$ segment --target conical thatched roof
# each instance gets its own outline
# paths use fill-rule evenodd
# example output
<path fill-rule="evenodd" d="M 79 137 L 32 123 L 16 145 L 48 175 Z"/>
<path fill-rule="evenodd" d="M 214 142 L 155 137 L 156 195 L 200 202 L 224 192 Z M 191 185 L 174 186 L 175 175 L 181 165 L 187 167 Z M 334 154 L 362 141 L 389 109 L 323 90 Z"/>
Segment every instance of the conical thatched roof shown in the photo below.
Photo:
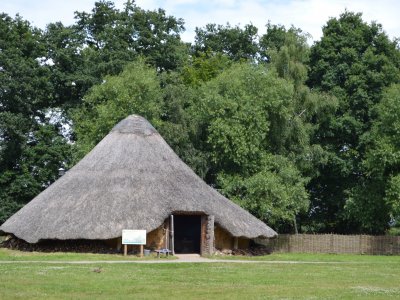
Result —
<path fill-rule="evenodd" d="M 2 225 L 0 231 L 11 233 L 27 242 L 34 243 L 44 239 L 109 239 L 121 236 L 122 229 L 145 229 L 149 232 L 159 227 L 170 214 L 176 212 L 200 212 L 215 216 L 215 222 L 234 236 L 251 238 L 276 236 L 276 232 L 246 211 L 224 197 L 204 182 L 178 157 L 149 122 L 140 116 L 132 115 L 118 123 L 102 141 L 74 167 L 31 201 Z"/>

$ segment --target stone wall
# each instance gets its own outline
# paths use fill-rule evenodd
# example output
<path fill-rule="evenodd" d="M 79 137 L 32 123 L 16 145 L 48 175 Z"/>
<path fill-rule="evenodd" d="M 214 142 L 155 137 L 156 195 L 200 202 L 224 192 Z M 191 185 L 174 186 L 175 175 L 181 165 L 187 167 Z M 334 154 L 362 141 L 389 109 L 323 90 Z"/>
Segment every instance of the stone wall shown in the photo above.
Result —
<path fill-rule="evenodd" d="M 201 240 L 201 255 L 210 255 L 214 253 L 214 247 L 215 249 L 214 242 L 214 216 L 208 216 L 204 215 L 206 216 L 202 216 Z"/>

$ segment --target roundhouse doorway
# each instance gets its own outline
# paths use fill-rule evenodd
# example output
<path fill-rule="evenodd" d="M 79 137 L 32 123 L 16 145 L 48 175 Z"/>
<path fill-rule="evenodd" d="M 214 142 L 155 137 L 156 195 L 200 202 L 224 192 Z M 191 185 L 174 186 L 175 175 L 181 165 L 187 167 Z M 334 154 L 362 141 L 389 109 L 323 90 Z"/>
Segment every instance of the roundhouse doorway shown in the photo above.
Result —
<path fill-rule="evenodd" d="M 174 247 L 175 253 L 181 254 L 194 253 L 200 253 L 201 237 L 201 215 L 174 215 Z"/>

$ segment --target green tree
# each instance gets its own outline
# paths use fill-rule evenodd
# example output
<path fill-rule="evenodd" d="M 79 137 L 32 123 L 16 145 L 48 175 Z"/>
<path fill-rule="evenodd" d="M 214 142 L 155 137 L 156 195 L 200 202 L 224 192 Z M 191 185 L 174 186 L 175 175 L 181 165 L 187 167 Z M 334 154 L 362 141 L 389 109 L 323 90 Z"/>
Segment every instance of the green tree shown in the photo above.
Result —
<path fill-rule="evenodd" d="M 198 145 L 203 153 L 210 157 L 209 170 L 206 179 L 209 183 L 216 184 L 224 194 L 237 202 L 263 220 L 274 226 L 285 226 L 292 230 L 295 223 L 295 218 L 298 213 L 306 211 L 308 203 L 308 195 L 305 189 L 306 179 L 298 169 L 294 160 L 290 156 L 291 150 L 279 145 L 292 136 L 288 133 L 294 128 L 290 124 L 294 114 L 293 98 L 295 93 L 293 84 L 284 79 L 280 79 L 274 71 L 266 69 L 265 66 L 242 63 L 235 64 L 216 77 L 203 84 L 199 89 L 198 98 L 188 109 L 191 115 L 191 119 L 197 124 L 198 136 L 203 140 Z M 292 197 L 295 193 L 299 197 Z"/>
<path fill-rule="evenodd" d="M 122 10 L 117 10 L 112 1 L 97 1 L 90 13 L 82 12 L 75 12 L 76 23 L 71 26 L 65 26 L 59 22 L 48 25 L 44 34 L 47 52 L 45 57 L 52 65 L 50 78 L 55 88 L 54 101 L 56 106 L 61 107 L 63 111 L 68 113 L 69 109 L 80 105 L 83 97 L 93 85 L 101 83 L 104 76 L 120 74 L 126 64 L 141 56 L 146 57 L 147 62 L 154 66 L 159 72 L 179 68 L 187 58 L 188 46 L 181 41 L 180 34 L 184 29 L 182 20 L 166 15 L 164 10 L 146 11 L 135 5 L 132 1 L 128 1 Z"/>
<path fill-rule="evenodd" d="M 299 171 L 292 162 L 280 155 L 274 155 L 268 154 L 259 162 L 260 166 L 259 171 L 249 176 L 243 176 L 240 174 L 231 175 L 223 173 L 218 174 L 218 181 L 222 187 L 222 191 L 231 199 L 235 201 L 250 212 L 273 227 L 281 232 L 293 231 L 298 232 L 297 218 L 299 214 L 307 213 L 309 201 L 309 195 L 305 188 L 308 180 Z"/>
<path fill-rule="evenodd" d="M 313 89 L 331 93 L 336 96 L 339 102 L 338 109 L 332 118 L 327 119 L 319 124 L 319 130 L 315 133 L 313 142 L 321 145 L 329 154 L 329 161 L 318 169 L 320 176 L 312 181 L 310 185 L 312 204 L 312 217 L 316 230 L 341 232 L 368 231 L 365 227 L 360 229 L 359 216 L 350 217 L 344 209 L 349 193 L 354 189 L 360 190 L 364 176 L 361 162 L 365 156 L 366 146 L 362 137 L 370 130 L 375 118 L 373 109 L 374 105 L 380 102 L 383 89 L 391 84 L 400 81 L 400 65 L 399 52 L 396 46 L 396 42 L 391 41 L 383 31 L 381 25 L 374 23 L 368 24 L 363 21 L 361 15 L 346 11 L 338 18 L 330 19 L 323 29 L 323 37 L 312 46 L 310 56 L 308 85 Z M 377 202 L 371 200 L 372 205 Z"/>
<path fill-rule="evenodd" d="M 293 27 L 287 30 L 283 25 L 273 25 L 269 22 L 267 25 L 267 31 L 260 39 L 260 54 L 261 58 L 275 67 L 280 77 L 287 79 L 293 80 L 296 87 L 304 84 L 307 78 L 307 65 L 309 56 L 310 48 L 307 43 L 310 36 L 307 34 L 302 32 L 301 29 Z"/>
<path fill-rule="evenodd" d="M 259 50 L 258 47 L 258 29 L 251 24 L 245 25 L 243 29 L 238 26 L 232 27 L 229 23 L 225 26 L 213 24 L 208 24 L 203 28 L 196 28 L 195 31 L 196 32 L 195 41 L 193 48 L 194 53 L 203 53 L 207 52 L 222 53 L 236 61 L 243 59 L 255 59 Z"/>
<path fill-rule="evenodd" d="M 14 19 L 4 14 L 0 14 L 0 151 L 0 223 L 4 222 L 13 213 L 58 177 L 58 168 L 66 161 L 69 154 L 69 146 L 66 140 L 61 136 L 57 119 L 51 121 L 49 108 L 52 104 L 54 89 L 49 79 L 51 75 L 51 67 L 45 62 L 46 51 L 43 43 L 42 32 L 32 26 L 18 15 Z"/>
<path fill-rule="evenodd" d="M 93 87 L 83 100 L 83 106 L 74 110 L 73 117 L 74 130 L 77 137 L 78 151 L 78 160 L 93 148 L 112 128 L 118 122 L 131 114 L 137 114 L 147 118 L 150 122 L 156 126 L 159 124 L 163 105 L 160 84 L 156 71 L 148 67 L 142 59 L 139 59 L 126 66 L 124 70 L 120 75 L 110 76 L 106 76 L 102 83 Z"/>
<path fill-rule="evenodd" d="M 162 121 L 157 128 L 160 133 L 163 137 L 183 161 L 191 167 L 201 178 L 205 178 L 209 170 L 209 157 L 207 152 L 203 150 L 202 144 L 204 143 L 205 137 L 199 129 L 199 123 L 193 118 L 191 108 L 198 100 L 198 88 L 197 83 L 201 84 L 198 78 L 195 69 L 193 77 L 188 77 L 181 75 L 191 71 L 185 70 L 192 67 L 188 66 L 181 70 L 181 72 L 165 72 L 159 75 L 162 88 L 163 100 L 163 112 L 161 117 Z"/>
<path fill-rule="evenodd" d="M 95 3 L 92 13 L 76 12 L 75 18 L 78 19 L 74 28 L 84 35 L 85 44 L 89 46 L 87 50 L 87 55 L 95 54 L 94 60 L 97 58 L 99 77 L 106 75 L 119 73 L 122 69 L 124 62 L 131 60 L 138 55 L 145 56 L 150 63 L 160 70 L 169 70 L 177 68 L 181 63 L 182 55 L 186 50 L 186 45 L 181 42 L 180 35 L 184 28 L 182 19 L 177 19 L 171 16 L 166 16 L 165 11 L 161 9 L 154 11 L 146 11 L 137 6 L 131 1 L 127 1 L 122 11 L 115 9 L 114 4 L 110 1 L 100 1 Z"/>
<path fill-rule="evenodd" d="M 319 126 L 331 118 L 336 109 L 338 104 L 336 98 L 325 93 L 309 89 L 305 84 L 306 80 L 308 79 L 307 64 L 309 60 L 310 48 L 307 42 L 310 37 L 309 34 L 305 33 L 300 29 L 292 26 L 288 29 L 281 25 L 273 25 L 269 22 L 266 27 L 267 31 L 260 39 L 260 55 L 267 64 L 268 68 L 273 68 L 277 73 L 279 77 L 285 79 L 293 84 L 294 88 L 294 92 L 291 104 L 293 111 L 293 116 L 290 117 L 290 122 L 285 123 L 281 123 L 281 132 L 273 136 L 271 140 L 275 146 L 278 153 L 288 156 L 295 162 L 297 167 L 303 175 L 311 179 L 318 176 L 318 168 L 326 163 L 328 153 L 317 143 L 312 140 L 313 135 L 318 132 Z M 301 220 L 304 225 L 302 229 L 308 231 L 308 214 L 303 214 Z M 282 140 L 282 134 L 286 137 Z"/>
<path fill-rule="evenodd" d="M 226 69 L 230 67 L 233 62 L 228 56 L 221 53 L 213 53 L 210 51 L 205 52 L 201 52 L 194 56 L 190 57 L 189 61 L 183 66 L 181 73 L 182 78 L 183 82 L 187 85 L 194 86 L 200 86 L 204 83 L 214 78 Z"/>
<path fill-rule="evenodd" d="M 350 215 L 358 218 L 361 224 L 361 228 L 369 232 L 380 233 L 386 230 L 389 226 L 390 222 L 400 222 L 400 142 L 400 85 L 397 84 L 392 86 L 385 91 L 381 102 L 374 108 L 377 114 L 377 118 L 372 126 L 371 132 L 363 137 L 365 143 L 369 145 L 368 149 L 362 164 L 365 175 L 361 184 L 353 190 L 346 204 Z"/>
<path fill-rule="evenodd" d="M 20 155 L 14 158 L 14 163 L 12 168 L 1 168 L 0 177 L 0 223 L 2 223 L 20 208 L 23 206 L 58 178 L 58 169 L 68 163 L 71 156 L 71 147 L 60 134 L 57 126 L 50 124 L 37 124 L 26 134 L 29 136 L 21 146 L 22 150 Z"/>
<path fill-rule="evenodd" d="M 46 57 L 51 66 L 50 71 L 51 71 L 49 79 L 53 86 L 55 91 L 52 101 L 52 105 L 56 107 L 61 107 L 65 110 L 79 104 L 83 96 L 92 85 L 100 80 L 92 73 L 87 60 L 83 54 L 84 44 L 84 35 L 72 26 L 66 27 L 60 22 L 48 25 L 44 34 L 44 46 L 47 52 Z"/>

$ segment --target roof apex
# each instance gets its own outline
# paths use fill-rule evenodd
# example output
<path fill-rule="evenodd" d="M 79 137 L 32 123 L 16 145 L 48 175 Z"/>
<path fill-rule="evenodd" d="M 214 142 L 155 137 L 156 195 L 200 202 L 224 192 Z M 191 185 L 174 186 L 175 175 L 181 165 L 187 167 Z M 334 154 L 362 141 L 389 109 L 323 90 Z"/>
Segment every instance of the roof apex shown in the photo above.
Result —
<path fill-rule="evenodd" d="M 136 115 L 131 115 L 121 121 L 116 125 L 115 125 L 111 131 L 112 132 L 125 133 L 129 134 L 133 134 L 145 136 L 156 134 L 158 133 L 156 129 L 144 118 L 140 116 Z"/>

